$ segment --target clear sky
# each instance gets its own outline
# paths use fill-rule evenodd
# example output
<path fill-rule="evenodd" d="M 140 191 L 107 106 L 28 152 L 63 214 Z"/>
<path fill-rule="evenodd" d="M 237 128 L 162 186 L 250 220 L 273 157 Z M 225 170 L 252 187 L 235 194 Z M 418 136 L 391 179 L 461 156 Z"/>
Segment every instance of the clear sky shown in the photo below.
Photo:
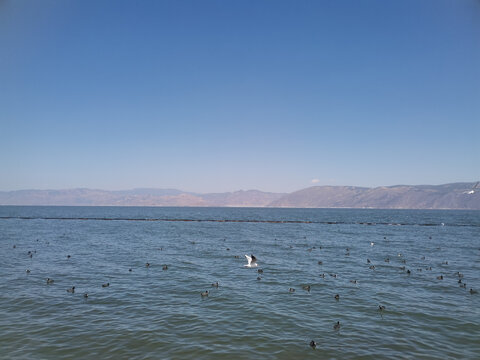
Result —
<path fill-rule="evenodd" d="M 313 185 L 349 185 L 372 186 L 403 184 L 433 184 L 480 180 L 480 0 L 397 0 L 282 1 L 274 0 L 130 1 L 0 0 L 0 190 L 77 188 L 126 189 L 141 187 L 176 188 L 187 191 L 204 192 L 255 189 L 286 193 Z"/>

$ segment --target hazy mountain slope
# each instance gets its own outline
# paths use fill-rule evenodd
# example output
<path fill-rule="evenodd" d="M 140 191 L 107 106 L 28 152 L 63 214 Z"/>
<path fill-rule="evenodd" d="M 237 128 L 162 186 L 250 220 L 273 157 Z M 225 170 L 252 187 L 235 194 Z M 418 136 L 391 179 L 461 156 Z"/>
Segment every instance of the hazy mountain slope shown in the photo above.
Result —
<path fill-rule="evenodd" d="M 190 206 L 283 207 L 331 208 L 345 207 L 351 208 L 450 209 L 480 209 L 480 188 L 472 194 L 465 193 L 471 190 L 475 183 L 453 183 L 455 184 L 410 186 L 405 185 L 371 188 L 348 186 L 315 186 L 288 194 L 272 193 L 253 190 L 222 193 L 201 194 L 189 193 L 174 189 L 137 189 L 122 191 L 110 191 L 90 189 L 46 190 L 24 190 L 5 192 L 0 192 L 0 205 L 61 205 L 84 206 Z"/>
<path fill-rule="evenodd" d="M 471 189 L 475 183 L 457 183 L 434 186 L 427 185 L 415 186 L 397 186 L 370 188 L 335 186 L 315 186 L 288 194 L 273 202 L 268 206 L 277 207 L 319 207 L 380 208 L 445 209 L 480 209 L 480 189 L 473 194 L 465 194 L 466 191 Z"/>

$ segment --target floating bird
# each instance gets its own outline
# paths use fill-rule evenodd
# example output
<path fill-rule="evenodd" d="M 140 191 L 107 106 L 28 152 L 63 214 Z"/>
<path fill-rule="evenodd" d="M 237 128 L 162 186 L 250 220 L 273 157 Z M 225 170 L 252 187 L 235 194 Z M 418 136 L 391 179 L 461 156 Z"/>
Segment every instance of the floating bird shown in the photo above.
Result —
<path fill-rule="evenodd" d="M 386 309 L 385 306 L 381 305 L 379 305 L 379 311 L 384 311 Z"/>
<path fill-rule="evenodd" d="M 437 276 L 438 281 L 439 280 L 443 280 L 443 275 L 439 275 L 441 276 Z"/>
<path fill-rule="evenodd" d="M 261 279 L 260 275 L 259 277 L 258 275 L 257 280 L 260 281 Z"/>
<path fill-rule="evenodd" d="M 388 259 L 387 257 L 384 261 L 387 263 L 391 262 L 390 261 L 389 257 Z"/>
<path fill-rule="evenodd" d="M 109 283 L 106 283 L 102 284 L 102 286 L 103 288 L 108 287 L 109 287 L 110 284 Z"/>
<path fill-rule="evenodd" d="M 74 293 L 75 292 L 75 288 L 73 285 L 73 287 L 66 290 L 66 291 L 70 293 Z"/>
<path fill-rule="evenodd" d="M 128 268 L 130 269 L 127 271 L 132 272 L 132 268 Z"/>
<path fill-rule="evenodd" d="M 162 268 L 162 270 L 168 270 L 168 266 L 166 265 L 165 264 Z"/>
<path fill-rule="evenodd" d="M 318 265 L 323 265 L 323 262 L 322 261 L 318 261 Z"/>
<path fill-rule="evenodd" d="M 46 281 L 47 284 L 53 284 L 54 282 L 54 280 L 50 278 L 47 278 Z"/>
<path fill-rule="evenodd" d="M 256 257 L 252 254 L 250 255 L 252 256 L 245 255 L 246 258 L 248 263 L 245 265 L 243 266 L 248 267 L 254 267 L 258 266 Z"/>
<path fill-rule="evenodd" d="M 295 289 L 293 288 L 289 288 L 289 292 L 293 293 L 294 291 L 295 293 Z"/>
<path fill-rule="evenodd" d="M 149 266 L 150 268 L 150 263 L 147 262 L 145 266 L 148 268 Z"/>
<path fill-rule="evenodd" d="M 470 288 L 469 292 L 471 293 L 469 294 L 473 294 L 472 295 L 477 293 L 477 291 L 472 288 Z"/>
<path fill-rule="evenodd" d="M 337 300 L 338 301 L 340 297 L 339 294 L 337 294 L 334 296 L 335 300 Z"/>
<path fill-rule="evenodd" d="M 310 292 L 311 286 L 310 285 L 306 285 L 301 287 L 303 288 L 303 289 L 309 292 Z"/>
<path fill-rule="evenodd" d="M 26 271 L 27 274 L 30 274 L 31 271 L 28 269 Z"/>
<path fill-rule="evenodd" d="M 218 288 L 219 286 L 218 280 L 217 282 L 211 284 L 212 287 L 214 287 Z"/>
<path fill-rule="evenodd" d="M 376 268 L 374 267 L 376 266 L 372 265 L 368 268 L 373 270 Z"/>
<path fill-rule="evenodd" d="M 367 263 L 371 263 L 371 260 L 367 258 Z"/>
<path fill-rule="evenodd" d="M 334 323 L 333 329 L 335 330 L 339 330 L 340 328 L 340 323 L 338 320 L 335 325 Z"/>
<path fill-rule="evenodd" d="M 229 249 L 231 248 L 226 248 L 227 251 L 231 250 Z"/>
<path fill-rule="evenodd" d="M 71 255 L 67 255 L 67 259 L 70 259 L 71 257 Z"/>
<path fill-rule="evenodd" d="M 88 298 L 88 293 L 84 293 L 83 297 L 86 298 Z"/>
<path fill-rule="evenodd" d="M 310 345 L 314 350 L 316 347 L 316 342 L 313 340 L 311 340 Z"/>
<path fill-rule="evenodd" d="M 207 291 L 203 292 L 201 294 L 202 297 L 207 297 L 209 294 L 209 292 Z"/>
<path fill-rule="evenodd" d="M 376 243 L 372 242 L 370 244 L 371 246 L 375 246 L 373 245 Z"/>
<path fill-rule="evenodd" d="M 350 280 L 351 283 L 356 284 L 357 284 L 357 280 Z"/>
<path fill-rule="evenodd" d="M 325 274 L 323 272 L 320 276 L 320 277 L 325 278 Z"/>
<path fill-rule="evenodd" d="M 259 273 L 263 273 L 263 269 L 258 269 L 257 272 Z"/>
<path fill-rule="evenodd" d="M 407 273 L 409 276 L 411 273 L 411 272 L 408 268 Z"/>

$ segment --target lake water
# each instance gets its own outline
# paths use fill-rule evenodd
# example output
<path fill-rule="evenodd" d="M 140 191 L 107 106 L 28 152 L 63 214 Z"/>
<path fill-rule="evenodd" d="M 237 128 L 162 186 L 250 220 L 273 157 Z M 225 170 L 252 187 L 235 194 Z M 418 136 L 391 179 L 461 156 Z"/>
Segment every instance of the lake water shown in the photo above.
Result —
<path fill-rule="evenodd" d="M 116 359 L 303 359 L 396 358 L 479 359 L 480 350 L 480 211 L 443 211 L 308 209 L 208 208 L 90 207 L 25 207 L 3 206 L 0 210 L 0 358 L 11 359 L 93 358 Z M 259 268 L 246 268 L 245 254 L 255 254 Z M 309 346 L 311 339 L 318 343 L 315 350 Z M 46 278 L 54 278 L 54 284 L 46 285 Z M 209 297 L 200 296 L 205 289 L 209 291 Z M 340 330 L 332 328 L 339 320 Z M 74 285 L 75 293 L 66 292 Z M 479 293 L 470 294 L 470 287 Z M 218 288 L 210 286 L 218 281 Z M 310 291 L 302 289 L 310 284 Z"/>

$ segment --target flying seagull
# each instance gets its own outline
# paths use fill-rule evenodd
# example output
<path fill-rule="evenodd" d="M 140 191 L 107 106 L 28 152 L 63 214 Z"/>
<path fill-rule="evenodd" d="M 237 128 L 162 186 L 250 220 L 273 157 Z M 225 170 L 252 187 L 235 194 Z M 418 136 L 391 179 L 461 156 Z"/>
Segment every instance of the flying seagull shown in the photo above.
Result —
<path fill-rule="evenodd" d="M 470 194 L 468 195 L 474 194 L 476 189 L 477 189 L 480 182 L 477 182 L 472 188 L 471 190 L 464 191 L 463 194 Z"/>
<path fill-rule="evenodd" d="M 245 255 L 245 256 L 247 260 L 248 264 L 244 265 L 246 267 L 254 267 L 258 266 L 256 257 L 252 254 L 250 255 L 252 256 Z"/>

